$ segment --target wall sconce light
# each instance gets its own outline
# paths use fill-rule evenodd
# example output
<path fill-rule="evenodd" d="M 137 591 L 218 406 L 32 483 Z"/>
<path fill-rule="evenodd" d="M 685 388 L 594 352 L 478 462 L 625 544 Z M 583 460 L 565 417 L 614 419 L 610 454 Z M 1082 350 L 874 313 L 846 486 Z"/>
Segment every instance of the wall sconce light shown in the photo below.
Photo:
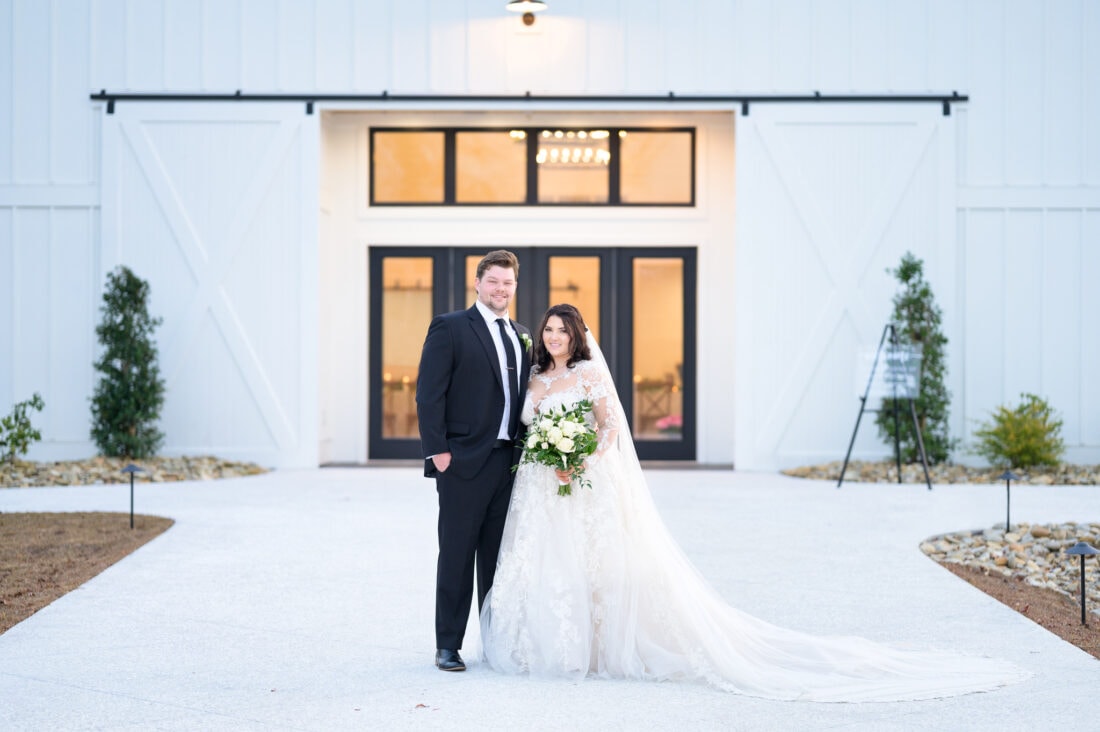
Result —
<path fill-rule="evenodd" d="M 535 21 L 535 13 L 546 9 L 546 3 L 539 0 L 512 0 L 506 5 L 506 9 L 513 12 L 522 13 L 522 20 L 525 26 L 531 26 Z"/>

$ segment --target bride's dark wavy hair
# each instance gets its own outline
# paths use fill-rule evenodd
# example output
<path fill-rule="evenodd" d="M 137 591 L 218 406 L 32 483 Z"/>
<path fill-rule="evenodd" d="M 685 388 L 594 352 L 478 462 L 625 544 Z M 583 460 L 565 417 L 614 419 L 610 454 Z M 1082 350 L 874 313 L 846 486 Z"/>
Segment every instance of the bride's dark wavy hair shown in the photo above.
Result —
<path fill-rule="evenodd" d="M 571 352 L 566 365 L 570 369 L 578 362 L 592 358 L 587 342 L 586 335 L 587 328 L 579 311 L 572 304 L 560 304 L 550 307 L 545 313 L 535 334 L 535 342 L 533 348 L 533 362 L 540 372 L 544 373 L 553 367 L 554 363 L 553 358 L 546 349 L 543 342 L 543 334 L 551 316 L 556 316 L 560 318 L 570 338 L 570 344 Z"/>

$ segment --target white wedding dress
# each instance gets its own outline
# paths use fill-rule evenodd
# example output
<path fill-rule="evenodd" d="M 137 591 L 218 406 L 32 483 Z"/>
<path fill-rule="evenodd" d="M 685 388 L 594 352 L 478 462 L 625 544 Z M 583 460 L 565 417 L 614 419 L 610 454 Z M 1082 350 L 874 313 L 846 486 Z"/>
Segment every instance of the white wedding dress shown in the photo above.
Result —
<path fill-rule="evenodd" d="M 493 668 L 507 673 L 579 678 L 590 675 L 610 678 L 703 680 L 724 690 L 773 699 L 851 702 L 917 700 L 990 690 L 1028 676 L 1018 669 L 997 660 L 942 652 L 899 649 L 854 637 L 819 637 L 774 626 L 728 606 L 689 562 L 663 524 L 650 497 L 611 378 L 596 345 L 594 357 L 561 374 L 532 375 L 521 418 L 528 425 L 536 411 L 590 399 L 600 438 L 598 452 L 590 457 L 584 476 L 591 481 L 591 489 L 573 484 L 571 496 L 558 495 L 559 482 L 550 467 L 523 462 L 517 472 L 494 581 L 480 620 L 484 657 Z"/>

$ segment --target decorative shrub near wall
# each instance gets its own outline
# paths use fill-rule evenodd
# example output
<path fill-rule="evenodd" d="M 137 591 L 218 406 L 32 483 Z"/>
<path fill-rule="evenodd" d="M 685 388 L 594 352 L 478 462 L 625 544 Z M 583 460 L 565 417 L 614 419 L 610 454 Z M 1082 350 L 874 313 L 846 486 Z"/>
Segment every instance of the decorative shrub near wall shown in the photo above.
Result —
<path fill-rule="evenodd" d="M 161 320 L 148 314 L 149 285 L 123 266 L 108 274 L 107 286 L 103 296 L 102 321 L 95 329 L 104 352 L 94 366 L 102 374 L 92 399 L 92 437 L 102 454 L 109 456 L 140 458 L 153 456 L 163 442 L 163 434 L 156 426 L 163 403 L 165 387 L 157 364 L 157 350 L 151 334 Z"/>
<path fill-rule="evenodd" d="M 984 423 L 975 433 L 977 440 L 975 452 L 985 458 L 992 464 L 999 467 L 1026 468 L 1045 465 L 1057 466 L 1064 449 L 1064 443 L 1060 435 L 1062 424 L 1047 401 L 1033 394 L 1023 393 L 1019 404 L 1014 410 L 1002 405 L 993 412 L 991 422 Z"/>
<path fill-rule="evenodd" d="M 954 446 L 948 423 L 950 395 L 945 383 L 946 373 L 944 350 L 948 340 L 942 331 L 942 313 L 935 301 L 930 285 L 923 278 L 923 261 L 907 251 L 896 270 L 886 270 L 897 278 L 902 288 L 894 297 L 893 321 L 897 330 L 899 345 L 919 345 L 922 350 L 921 376 L 919 395 L 914 404 L 928 460 L 932 464 L 947 461 Z M 904 462 L 915 462 L 921 458 L 908 400 L 897 400 L 901 456 Z M 876 418 L 881 437 L 892 447 L 894 443 L 894 399 L 884 399 Z"/>
<path fill-rule="evenodd" d="M 40 412 L 44 407 L 44 402 L 39 393 L 34 393 L 32 398 L 15 404 L 11 413 L 0 419 L 0 458 L 5 459 L 10 463 L 14 463 L 16 456 L 27 452 L 29 445 L 41 439 L 41 432 L 34 428 L 28 414 L 30 408 Z"/>

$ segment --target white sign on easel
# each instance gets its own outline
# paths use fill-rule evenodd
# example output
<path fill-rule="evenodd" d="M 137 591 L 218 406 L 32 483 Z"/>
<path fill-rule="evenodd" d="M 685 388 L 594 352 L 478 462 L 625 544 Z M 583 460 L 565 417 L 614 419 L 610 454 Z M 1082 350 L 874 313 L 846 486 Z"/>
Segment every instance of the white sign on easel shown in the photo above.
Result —
<path fill-rule="evenodd" d="M 866 394 L 869 399 L 895 398 L 902 399 L 917 399 L 920 393 L 920 380 L 922 356 L 921 345 L 892 345 L 888 343 L 880 349 L 873 347 L 864 347 L 860 349 L 857 360 L 854 386 L 856 395 L 861 398 Z"/>
<path fill-rule="evenodd" d="M 861 405 L 837 485 L 838 489 L 842 485 L 864 411 L 879 412 L 879 408 L 868 406 L 869 399 L 893 398 L 893 432 L 898 484 L 902 483 L 899 401 L 906 400 L 910 414 L 928 490 L 933 488 L 915 403 L 920 394 L 920 381 L 922 354 L 920 346 L 898 344 L 897 327 L 891 322 L 884 327 L 882 336 L 876 349 L 861 348 L 855 371 L 855 388 Z"/>

